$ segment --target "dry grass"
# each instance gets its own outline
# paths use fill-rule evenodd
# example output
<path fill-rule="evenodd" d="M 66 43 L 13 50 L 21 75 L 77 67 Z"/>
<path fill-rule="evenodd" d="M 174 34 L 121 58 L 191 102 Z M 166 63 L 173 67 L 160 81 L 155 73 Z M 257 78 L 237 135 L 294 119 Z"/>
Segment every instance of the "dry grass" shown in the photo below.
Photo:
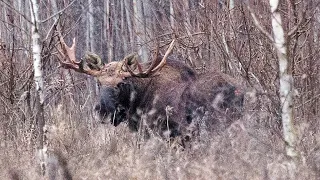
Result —
<path fill-rule="evenodd" d="M 6 42 L 9 52 L 0 51 L 0 180 L 13 179 L 61 179 L 70 172 L 74 179 L 121 179 L 128 180 L 149 179 L 153 180 L 164 179 L 230 179 L 234 180 L 251 179 L 289 179 L 290 161 L 285 154 L 279 119 L 275 113 L 280 107 L 270 101 L 278 101 L 278 61 L 272 45 L 254 26 L 249 12 L 240 6 L 232 11 L 234 19 L 228 22 L 230 12 L 227 5 L 223 10 L 216 1 L 204 1 L 206 8 L 199 3 L 200 9 L 192 10 L 185 18 L 185 9 L 180 5 L 175 9 L 177 22 L 184 22 L 186 18 L 192 20 L 191 29 L 183 24 L 175 23 L 176 29 L 173 33 L 182 41 L 177 46 L 175 54 L 182 60 L 194 62 L 197 67 L 202 67 L 201 71 L 214 65 L 219 70 L 232 74 L 239 80 L 247 79 L 249 84 L 265 96 L 256 97 L 254 92 L 248 99 L 243 117 L 227 128 L 219 127 L 213 132 L 202 131 L 193 141 L 188 148 L 184 149 L 177 145 L 172 145 L 156 136 L 145 141 L 138 133 L 131 133 L 124 123 L 116 128 L 111 125 L 97 124 L 93 110 L 96 95 L 90 92 L 93 88 L 92 80 L 85 76 L 78 75 L 66 77 L 69 72 L 59 69 L 51 46 L 57 42 L 49 43 L 50 38 L 43 40 L 43 53 L 45 90 L 46 98 L 44 111 L 48 136 L 49 170 L 50 176 L 44 178 L 40 174 L 35 134 L 35 91 L 32 73 L 32 61 L 29 37 L 29 28 L 25 24 L 25 20 L 13 10 L 7 17 L 7 6 L 3 6 L 2 21 L 2 41 Z M 311 1 L 296 4 L 294 9 L 306 15 L 301 27 L 297 30 L 297 34 L 288 45 L 289 58 L 293 64 L 295 86 L 299 92 L 295 100 L 295 123 L 299 136 L 297 147 L 301 155 L 296 167 L 296 175 L 290 179 L 305 180 L 313 180 L 320 179 L 320 141 L 319 94 L 319 43 L 317 34 L 319 27 L 319 12 L 313 12 L 314 8 L 309 8 Z M 87 25 L 78 20 L 83 9 L 83 3 L 76 3 L 73 8 L 66 9 L 62 17 L 64 35 L 71 31 L 69 38 L 76 36 L 79 41 L 78 58 L 87 48 L 86 43 Z M 252 6 L 263 26 L 270 30 L 270 13 L 265 1 L 255 1 Z M 136 49 L 135 42 L 128 42 L 128 37 L 114 40 L 114 47 L 115 60 L 120 59 L 126 51 L 122 46 L 126 45 L 130 51 Z M 164 43 L 172 31 L 170 24 L 162 21 L 157 23 L 155 35 L 166 35 L 156 40 Z M 282 2 L 284 23 L 287 27 L 297 25 L 295 14 L 291 8 L 286 8 Z M 106 54 L 111 50 L 103 45 L 110 41 L 97 35 L 97 44 L 101 43 L 101 50 L 94 53 Z M 52 13 L 47 2 L 43 1 L 42 19 Z M 41 34 L 46 35 L 54 22 L 49 21 L 41 25 L 43 30 Z M 124 28 L 114 28 L 111 34 L 123 36 Z M 243 77 L 245 72 L 236 72 L 239 62 L 249 77 Z M 114 3 L 111 11 L 119 9 L 121 3 Z M 190 37 L 190 32 L 203 32 L 207 33 Z M 13 17 L 16 28 L 7 22 Z M 111 16 L 111 21 L 120 20 L 118 16 Z M 223 49 L 227 41 L 229 48 Z M 104 27 L 101 31 L 110 32 Z M 20 3 L 11 3 L 14 7 Z M 30 11 L 26 9 L 27 17 Z M 159 14 L 166 9 L 160 9 Z M 231 55 L 226 54 L 230 49 Z M 230 69 L 230 64 L 235 67 Z M 14 51 L 9 48 L 18 49 Z"/>
<path fill-rule="evenodd" d="M 67 168 L 75 179 L 187 179 L 289 179 L 288 160 L 284 153 L 284 145 L 279 134 L 266 126 L 267 122 L 272 122 L 274 118 L 268 113 L 254 107 L 247 106 L 245 115 L 223 131 L 208 132 L 197 138 L 191 143 L 191 147 L 185 149 L 174 145 L 170 146 L 165 140 L 155 137 L 148 140 L 140 139 L 138 133 L 131 133 L 124 123 L 116 128 L 111 125 L 101 125 L 95 122 L 91 117 L 89 108 L 81 110 L 77 113 L 65 113 L 66 106 L 61 105 L 56 107 L 52 106 L 47 116 L 49 120 L 48 124 L 49 160 L 49 171 L 57 168 L 57 179 L 62 179 L 63 170 L 62 166 L 64 159 L 67 163 Z M 30 132 L 21 127 L 16 132 L 15 138 L 5 140 L 1 138 L 0 163 L 0 179 L 43 179 L 39 174 L 38 163 L 36 158 L 34 146 L 30 138 Z M 320 134 L 318 129 L 313 128 L 305 121 L 299 126 L 300 138 L 299 146 L 302 158 L 298 164 L 295 179 L 318 179 L 320 170 Z M 87 120 L 78 119 L 85 116 Z"/>

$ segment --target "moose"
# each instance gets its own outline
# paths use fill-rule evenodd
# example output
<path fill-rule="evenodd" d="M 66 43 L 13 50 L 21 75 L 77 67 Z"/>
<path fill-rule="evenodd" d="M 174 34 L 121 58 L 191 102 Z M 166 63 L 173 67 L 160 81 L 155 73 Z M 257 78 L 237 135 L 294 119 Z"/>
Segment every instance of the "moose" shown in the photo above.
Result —
<path fill-rule="evenodd" d="M 100 99 L 95 108 L 100 116 L 100 120 L 103 124 L 109 121 L 116 127 L 122 122 L 126 122 L 131 130 L 138 131 L 144 128 L 148 130 L 148 133 L 152 133 L 168 137 L 187 136 L 191 133 L 189 128 L 195 118 L 207 115 L 211 116 L 205 124 L 214 124 L 216 120 L 214 118 L 218 114 L 223 114 L 232 122 L 232 116 L 236 114 L 241 114 L 240 110 L 242 109 L 244 95 L 241 91 L 242 89 L 233 82 L 231 78 L 224 74 L 216 72 L 212 72 L 199 74 L 183 62 L 168 57 L 174 46 L 175 40 L 172 41 L 167 51 L 163 56 L 159 55 L 158 49 L 152 61 L 146 64 L 140 64 L 136 54 L 130 54 L 120 61 L 114 61 L 107 64 L 102 63 L 101 59 L 97 56 L 93 54 L 87 54 L 85 59 L 77 62 L 75 52 L 76 45 L 74 39 L 71 47 L 67 46 L 61 35 L 60 36 L 61 48 L 59 61 L 62 67 L 90 75 L 95 77 L 100 85 Z"/>

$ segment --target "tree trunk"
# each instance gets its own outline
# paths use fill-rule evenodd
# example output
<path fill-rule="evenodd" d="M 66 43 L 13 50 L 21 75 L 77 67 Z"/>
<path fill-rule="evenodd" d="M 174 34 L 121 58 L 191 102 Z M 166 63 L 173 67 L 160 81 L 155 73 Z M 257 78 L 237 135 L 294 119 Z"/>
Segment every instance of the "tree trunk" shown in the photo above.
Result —
<path fill-rule="evenodd" d="M 145 30 L 146 26 L 145 22 L 145 18 L 143 10 L 143 4 L 142 0 L 133 0 L 134 13 L 135 23 L 135 29 L 138 48 L 138 55 L 139 55 L 142 62 L 146 62 L 148 59 L 148 53 L 146 45 L 146 34 Z"/>
<path fill-rule="evenodd" d="M 92 52 L 96 52 L 96 50 L 94 38 L 95 27 L 94 18 L 93 14 L 95 13 L 94 10 L 93 1 L 91 0 L 88 1 L 89 5 L 89 11 L 87 12 L 88 14 L 88 41 L 89 41 L 88 43 L 89 45 L 87 49 Z"/>
<path fill-rule="evenodd" d="M 297 153 L 295 149 L 296 134 L 293 123 L 293 80 L 291 68 L 287 53 L 286 39 L 284 33 L 280 12 L 278 9 L 279 0 L 270 0 L 271 10 L 272 28 L 274 36 L 274 45 L 276 48 L 279 64 L 280 88 L 279 88 L 281 104 L 282 106 L 281 112 L 283 131 L 284 135 L 284 139 L 286 143 L 286 154 L 291 157 L 296 157 Z"/>
<path fill-rule="evenodd" d="M 170 6 L 170 21 L 171 29 L 175 29 L 175 18 L 173 17 L 175 17 L 173 4 L 173 0 L 170 0 L 169 4 Z"/>
<path fill-rule="evenodd" d="M 184 21 L 185 23 L 184 24 L 188 35 L 191 36 L 193 30 L 191 26 L 190 14 L 189 10 L 190 12 L 190 5 L 189 0 L 183 0 L 183 9 L 185 21 Z"/>
<path fill-rule="evenodd" d="M 88 29 L 87 36 L 87 51 L 93 52 L 97 52 L 96 44 L 98 44 L 98 42 L 95 42 L 94 34 L 96 30 L 95 26 L 94 15 L 95 12 L 93 2 L 94 2 L 93 0 L 89 0 L 88 2 L 89 6 L 89 9 L 87 13 L 87 31 Z M 91 77 L 89 77 L 88 76 L 91 89 L 91 93 L 92 92 L 94 96 L 97 96 L 97 92 L 99 91 L 97 82 Z"/>
<path fill-rule="evenodd" d="M 36 0 L 30 0 L 31 18 L 33 24 L 32 25 L 32 36 L 31 34 L 32 42 L 32 51 L 33 59 L 34 75 L 34 79 L 36 87 L 36 116 L 36 120 L 38 127 L 38 146 L 41 169 L 42 175 L 45 175 L 46 163 L 46 150 L 47 150 L 45 142 L 45 134 L 44 129 L 45 123 L 43 106 L 44 104 L 44 90 L 43 75 L 41 67 L 42 66 L 41 59 L 41 49 L 39 29 L 39 20 L 38 9 L 39 7 Z"/>
<path fill-rule="evenodd" d="M 150 38 L 153 34 L 153 26 L 155 26 L 155 23 L 152 22 L 154 22 L 152 12 L 153 7 L 151 1 L 144 1 L 143 3 L 143 7 L 145 22 L 144 20 L 145 25 L 144 23 L 145 37 L 144 35 L 145 42 L 149 42 Z M 147 43 L 146 46 L 148 45 Z"/>
<path fill-rule="evenodd" d="M 130 12 L 132 12 L 130 6 L 131 8 L 131 2 L 132 4 L 131 0 L 124 0 L 125 11 L 127 24 L 129 37 L 129 41 L 131 48 L 130 46 L 131 51 L 133 50 L 134 46 L 135 39 L 133 33 L 133 29 L 132 20 Z"/>
<path fill-rule="evenodd" d="M 106 14 L 107 18 L 106 25 L 107 29 L 106 30 L 107 34 L 108 48 L 108 60 L 109 62 L 114 60 L 114 50 L 113 33 L 113 26 L 112 22 L 113 20 L 111 14 L 111 9 L 110 4 L 111 4 L 110 0 L 108 0 L 105 5 L 106 5 Z"/>
<path fill-rule="evenodd" d="M 126 12 L 124 2 L 124 0 L 121 0 L 120 2 L 121 14 L 120 12 L 121 28 L 121 35 L 123 47 L 123 52 L 126 53 L 128 52 L 128 40 L 127 25 L 126 27 L 127 23 L 124 21 L 126 20 L 125 15 L 126 17 Z"/>

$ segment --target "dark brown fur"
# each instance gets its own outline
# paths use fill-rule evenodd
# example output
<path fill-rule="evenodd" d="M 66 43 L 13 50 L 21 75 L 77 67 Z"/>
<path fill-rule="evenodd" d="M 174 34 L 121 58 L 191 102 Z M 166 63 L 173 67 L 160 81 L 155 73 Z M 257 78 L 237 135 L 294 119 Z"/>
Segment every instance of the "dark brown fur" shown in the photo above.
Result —
<path fill-rule="evenodd" d="M 196 76 L 193 71 L 181 62 L 169 60 L 166 66 L 162 67 L 161 71 L 149 78 L 127 77 L 114 88 L 111 88 L 107 86 L 101 86 L 106 89 L 109 88 L 108 92 L 112 91 L 116 91 L 117 100 L 116 105 L 119 109 L 115 116 L 125 117 L 125 119 L 120 120 L 113 116 L 115 119 L 110 120 L 117 126 L 122 121 L 128 120 L 129 126 L 132 130 L 138 130 L 142 122 L 146 125 L 148 129 L 152 129 L 156 133 L 162 134 L 162 132 L 166 130 L 167 126 L 172 131 L 170 136 L 174 136 L 180 133 L 180 125 L 185 121 L 183 121 L 185 114 L 184 112 L 186 101 L 184 93 L 191 83 L 195 80 Z M 101 107 L 101 102 L 97 109 L 104 109 L 107 107 Z M 106 117 L 106 114 L 101 115 Z"/>
<path fill-rule="evenodd" d="M 142 125 L 154 133 L 162 135 L 169 129 L 169 136 L 176 136 L 185 132 L 194 117 L 195 112 L 200 106 L 205 111 L 215 112 L 222 111 L 237 105 L 241 106 L 242 100 L 235 97 L 234 90 L 238 88 L 226 79 L 223 74 L 215 73 L 209 73 L 202 75 L 198 75 L 190 68 L 183 63 L 178 61 L 168 59 L 166 64 L 160 71 L 148 78 L 132 77 L 126 77 L 120 82 L 116 84 L 116 87 L 111 87 L 108 83 L 102 84 L 102 92 L 100 104 L 96 108 L 100 113 L 101 117 L 109 117 L 115 126 L 124 121 L 128 121 L 129 127 L 133 130 L 138 130 Z M 222 99 L 215 106 L 215 103 L 218 94 Z M 238 104 L 233 102 L 234 100 L 239 101 Z"/>

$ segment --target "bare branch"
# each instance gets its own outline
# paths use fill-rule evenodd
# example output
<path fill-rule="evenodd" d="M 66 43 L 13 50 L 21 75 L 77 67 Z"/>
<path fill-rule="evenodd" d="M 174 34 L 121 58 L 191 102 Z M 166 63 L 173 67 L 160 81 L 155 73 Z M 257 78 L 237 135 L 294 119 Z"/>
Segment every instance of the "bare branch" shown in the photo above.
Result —
<path fill-rule="evenodd" d="M 304 18 L 304 14 L 305 14 L 304 12 L 301 18 L 300 18 L 298 23 L 290 30 L 289 31 L 287 34 L 288 37 L 292 36 L 299 28 L 302 24 Z"/>
<path fill-rule="evenodd" d="M 66 6 L 66 7 L 54 14 L 43 20 L 42 20 L 38 22 L 43 23 L 47 21 L 60 14 L 72 5 L 76 0 L 73 0 L 73 1 Z"/>
<path fill-rule="evenodd" d="M 10 8 L 11 9 L 18 13 L 20 15 L 26 20 L 30 23 L 32 24 L 34 23 L 23 14 L 19 11 L 17 10 L 9 4 L 3 0 L 0 0 L 0 1 Z"/>
<path fill-rule="evenodd" d="M 254 21 L 254 23 L 256 26 L 262 33 L 263 34 L 272 42 L 274 42 L 274 39 L 271 35 L 271 34 L 266 31 L 262 26 L 257 18 L 255 14 L 249 5 L 247 5 L 247 9 L 248 9 Z"/>

